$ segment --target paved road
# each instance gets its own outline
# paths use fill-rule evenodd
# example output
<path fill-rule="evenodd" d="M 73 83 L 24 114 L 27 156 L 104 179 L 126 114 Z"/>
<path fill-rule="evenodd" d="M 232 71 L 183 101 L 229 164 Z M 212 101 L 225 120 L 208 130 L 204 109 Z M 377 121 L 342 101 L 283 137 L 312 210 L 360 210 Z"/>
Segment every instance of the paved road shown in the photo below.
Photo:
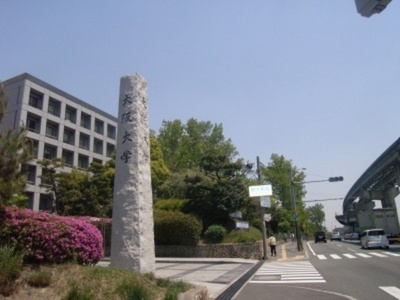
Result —
<path fill-rule="evenodd" d="M 400 299 L 400 245 L 393 245 L 390 250 L 374 249 L 362 250 L 358 242 L 335 242 L 324 243 L 307 242 L 306 251 L 307 259 L 279 261 L 267 263 L 260 267 L 235 297 L 234 300 L 257 299 L 341 299 Z"/>

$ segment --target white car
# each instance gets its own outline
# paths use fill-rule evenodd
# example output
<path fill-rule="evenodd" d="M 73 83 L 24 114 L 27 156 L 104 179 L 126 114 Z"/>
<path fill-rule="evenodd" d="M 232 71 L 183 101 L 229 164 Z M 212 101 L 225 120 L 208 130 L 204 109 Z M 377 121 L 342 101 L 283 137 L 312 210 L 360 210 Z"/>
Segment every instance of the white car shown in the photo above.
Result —
<path fill-rule="evenodd" d="M 331 241 L 336 240 L 341 241 L 341 237 L 339 232 L 332 232 L 331 235 L 330 239 Z"/>
<path fill-rule="evenodd" d="M 361 247 L 364 248 L 379 247 L 388 249 L 389 247 L 389 242 L 385 233 L 383 229 L 372 229 L 368 230 L 365 230 L 362 235 L 361 238 Z"/>

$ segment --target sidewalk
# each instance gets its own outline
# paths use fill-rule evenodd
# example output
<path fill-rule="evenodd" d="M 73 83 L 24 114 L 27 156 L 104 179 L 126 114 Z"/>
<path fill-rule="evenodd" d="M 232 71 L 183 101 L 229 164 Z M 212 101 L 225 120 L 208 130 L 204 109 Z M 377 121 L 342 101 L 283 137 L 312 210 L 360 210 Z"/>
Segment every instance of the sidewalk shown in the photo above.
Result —
<path fill-rule="evenodd" d="M 209 299 L 226 300 L 231 299 L 241 288 L 255 273 L 263 264 L 278 261 L 288 261 L 299 260 L 308 258 L 307 250 L 298 251 L 296 243 L 289 242 L 285 243 L 280 242 L 277 246 L 277 257 L 271 257 L 269 247 L 267 250 L 267 259 L 264 261 L 246 259 L 230 258 L 156 258 L 156 267 L 155 276 L 158 278 L 167 278 L 189 282 L 197 287 L 184 295 L 180 299 L 193 299 L 196 294 L 203 294 L 208 293 Z M 106 258 L 98 263 L 99 266 L 109 266 L 109 259 Z"/>

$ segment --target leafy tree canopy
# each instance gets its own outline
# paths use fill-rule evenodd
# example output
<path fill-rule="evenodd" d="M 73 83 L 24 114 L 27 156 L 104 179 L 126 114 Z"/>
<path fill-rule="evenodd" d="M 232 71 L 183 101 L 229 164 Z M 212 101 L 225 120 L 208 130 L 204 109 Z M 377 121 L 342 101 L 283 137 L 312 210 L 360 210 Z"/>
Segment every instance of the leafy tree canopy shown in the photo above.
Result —
<path fill-rule="evenodd" d="M 32 158 L 33 146 L 31 142 L 26 136 L 27 130 L 21 127 L 15 130 L 11 129 L 5 130 L 0 133 L 0 206 L 5 206 L 13 204 L 17 204 L 25 206 L 27 198 L 24 193 L 24 191 L 26 184 L 27 162 Z M 0 82 L 0 122 L 1 124 L 5 115 L 8 103 L 2 84 Z"/>
<path fill-rule="evenodd" d="M 238 154 L 230 139 L 224 139 L 222 124 L 213 124 L 210 122 L 200 122 L 195 119 L 191 118 L 184 125 L 180 120 L 168 121 L 163 121 L 161 129 L 159 131 L 158 139 L 163 153 L 165 162 L 170 170 L 174 172 L 179 170 L 190 169 L 194 170 L 199 168 L 202 158 L 212 154 L 225 156 L 231 160 Z"/>

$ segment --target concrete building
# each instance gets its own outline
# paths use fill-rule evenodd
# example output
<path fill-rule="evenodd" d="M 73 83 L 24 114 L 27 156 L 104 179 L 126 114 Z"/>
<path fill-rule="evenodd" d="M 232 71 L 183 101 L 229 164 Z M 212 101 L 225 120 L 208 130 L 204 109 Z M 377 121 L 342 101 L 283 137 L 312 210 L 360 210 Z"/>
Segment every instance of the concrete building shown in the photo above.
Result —
<path fill-rule="evenodd" d="M 53 204 L 45 188 L 40 187 L 40 175 L 42 175 L 42 168 L 37 164 L 37 160 L 57 158 L 62 158 L 65 164 L 64 171 L 68 172 L 73 167 L 84 170 L 93 162 L 105 163 L 111 156 L 115 149 L 117 133 L 117 118 L 88 104 L 81 100 L 27 73 L 25 73 L 2 82 L 9 101 L 7 113 L 0 126 L 0 130 L 16 129 L 24 125 L 28 130 L 28 137 L 32 140 L 35 150 L 34 159 L 29 162 L 28 181 L 26 192 L 29 198 L 29 208 L 36 210 L 49 210 Z"/>

